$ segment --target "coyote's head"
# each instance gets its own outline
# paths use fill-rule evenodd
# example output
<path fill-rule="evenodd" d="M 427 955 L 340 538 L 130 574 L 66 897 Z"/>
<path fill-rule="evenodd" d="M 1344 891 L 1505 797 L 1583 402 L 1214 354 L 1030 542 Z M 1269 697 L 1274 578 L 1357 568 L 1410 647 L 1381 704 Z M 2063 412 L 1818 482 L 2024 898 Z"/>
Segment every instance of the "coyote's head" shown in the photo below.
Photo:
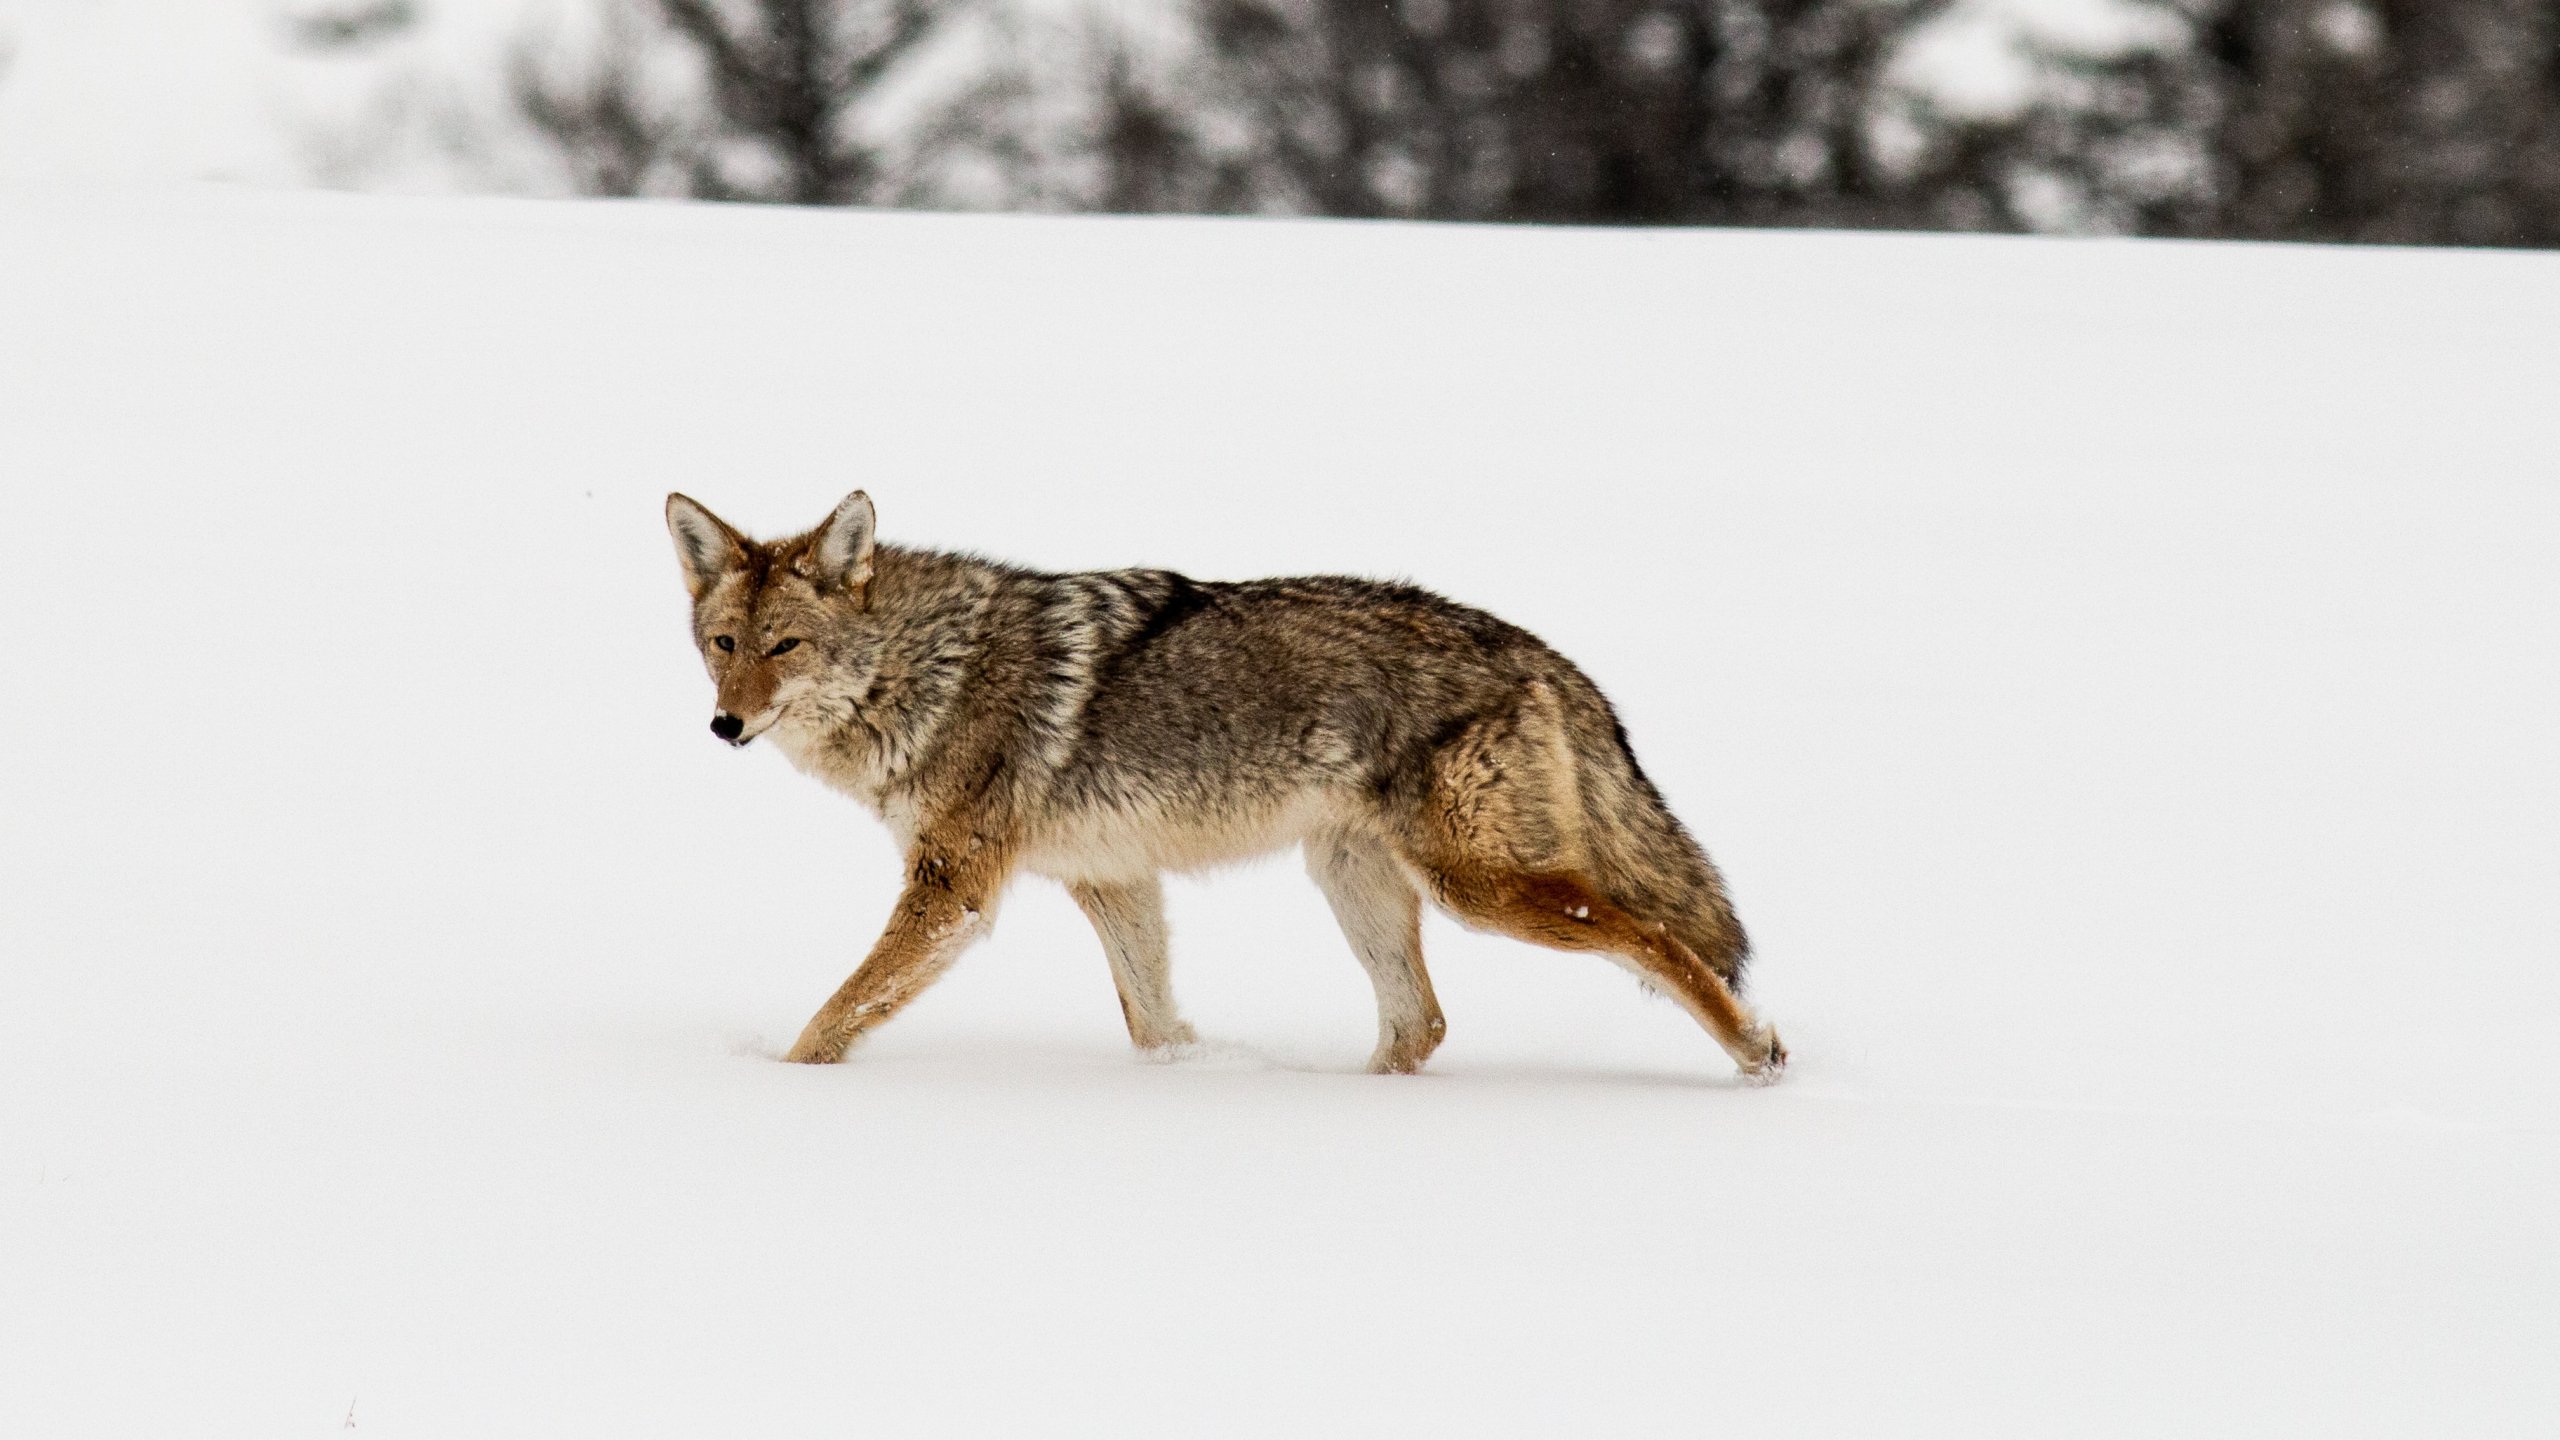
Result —
<path fill-rule="evenodd" d="M 866 614 L 867 589 L 873 574 L 875 512 L 865 492 L 851 493 L 817 529 L 803 536 L 760 545 L 681 493 L 668 495 L 665 512 L 693 603 L 693 635 L 718 692 L 712 732 L 734 746 L 745 746 L 797 704 L 825 705 L 859 696 L 876 665 L 879 633 Z"/>

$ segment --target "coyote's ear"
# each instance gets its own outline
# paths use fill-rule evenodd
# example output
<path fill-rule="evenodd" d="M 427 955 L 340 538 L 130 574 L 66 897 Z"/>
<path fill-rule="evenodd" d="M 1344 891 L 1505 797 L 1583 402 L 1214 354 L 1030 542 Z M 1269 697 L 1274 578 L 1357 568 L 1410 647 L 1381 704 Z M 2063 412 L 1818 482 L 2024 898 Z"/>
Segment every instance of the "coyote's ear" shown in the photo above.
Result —
<path fill-rule="evenodd" d="M 876 512 L 866 493 L 858 489 L 845 498 L 820 528 L 809 551 L 814 574 L 810 577 L 823 588 L 839 586 L 860 590 L 872 576 Z"/>
<path fill-rule="evenodd" d="M 666 521 L 673 538 L 690 595 L 697 600 L 727 572 L 745 562 L 746 542 L 737 532 L 704 507 L 680 493 L 671 493 L 666 500 Z"/>

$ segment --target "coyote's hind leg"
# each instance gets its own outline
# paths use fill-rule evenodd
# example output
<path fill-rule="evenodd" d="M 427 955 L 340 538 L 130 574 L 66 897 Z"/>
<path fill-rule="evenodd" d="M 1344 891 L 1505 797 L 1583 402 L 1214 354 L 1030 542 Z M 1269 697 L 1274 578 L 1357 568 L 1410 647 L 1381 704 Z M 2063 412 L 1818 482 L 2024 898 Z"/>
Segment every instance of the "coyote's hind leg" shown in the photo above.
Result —
<path fill-rule="evenodd" d="M 1133 1045 L 1152 1052 L 1195 1042 L 1197 1036 L 1177 1012 L 1169 981 L 1169 950 L 1160 881 L 1153 877 L 1141 882 L 1121 885 L 1075 884 L 1069 888 L 1103 944 Z"/>
<path fill-rule="evenodd" d="M 1784 1069 L 1788 1056 L 1775 1031 L 1744 1006 L 1722 979 L 1664 925 L 1637 917 L 1610 901 L 1580 877 L 1570 873 L 1489 869 L 1463 865 L 1422 865 L 1436 901 L 1464 923 L 1557 949 L 1602 952 L 1682 1004 L 1728 1053 L 1748 1080 L 1773 1083 Z"/>
<path fill-rule="evenodd" d="M 1372 981 L 1380 1012 L 1380 1039 L 1369 1066 L 1376 1073 L 1415 1073 L 1443 1040 L 1446 1026 L 1423 963 L 1419 932 L 1420 898 L 1416 888 L 1380 842 L 1363 836 L 1335 834 L 1309 837 L 1305 846 L 1308 870 L 1332 908 L 1348 942 Z"/>

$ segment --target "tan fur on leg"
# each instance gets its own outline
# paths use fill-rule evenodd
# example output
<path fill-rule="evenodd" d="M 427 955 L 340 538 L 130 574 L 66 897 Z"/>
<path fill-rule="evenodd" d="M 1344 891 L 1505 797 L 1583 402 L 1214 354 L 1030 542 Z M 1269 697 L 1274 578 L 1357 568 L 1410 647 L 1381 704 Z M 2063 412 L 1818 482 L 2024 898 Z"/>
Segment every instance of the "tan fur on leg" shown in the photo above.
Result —
<path fill-rule="evenodd" d="M 919 846 L 910 862 L 908 880 L 889 925 L 860 966 L 810 1020 L 785 1058 L 795 1063 L 832 1064 L 864 1033 L 887 1020 L 941 975 L 967 946 L 983 935 L 1009 869 L 1009 847 L 992 846 L 979 836 L 956 846 Z"/>
<path fill-rule="evenodd" d="M 1089 882 L 1070 885 L 1070 892 L 1096 930 L 1105 950 L 1132 1043 L 1143 1052 L 1196 1043 L 1195 1031 L 1178 1014 L 1169 983 L 1169 951 L 1160 880 L 1151 877 L 1143 882 L 1111 885 Z"/>
<path fill-rule="evenodd" d="M 1664 925 L 1640 919 L 1611 902 L 1581 877 L 1568 874 L 1492 870 L 1444 864 L 1422 866 L 1436 902 L 1470 925 L 1559 949 L 1601 952 L 1620 962 L 1648 983 L 1679 1001 L 1730 1055 L 1748 1078 L 1764 1083 L 1775 1080 L 1786 1064 L 1786 1052 L 1775 1031 L 1749 1012 L 1723 981 Z"/>
<path fill-rule="evenodd" d="M 1369 1068 L 1376 1073 L 1415 1073 L 1444 1039 L 1446 1025 L 1423 962 L 1419 934 L 1420 896 L 1381 842 L 1369 837 L 1338 832 L 1310 837 L 1304 845 L 1308 871 L 1328 900 L 1348 942 L 1371 979 L 1378 1003 L 1380 1038 Z"/>

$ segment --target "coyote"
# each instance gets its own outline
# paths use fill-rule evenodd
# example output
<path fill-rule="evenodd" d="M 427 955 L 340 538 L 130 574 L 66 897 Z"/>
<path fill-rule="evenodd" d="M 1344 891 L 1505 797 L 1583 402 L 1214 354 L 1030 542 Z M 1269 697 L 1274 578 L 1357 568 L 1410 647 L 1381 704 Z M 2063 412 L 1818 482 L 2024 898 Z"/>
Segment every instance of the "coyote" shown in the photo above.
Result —
<path fill-rule="evenodd" d="M 1203 583 L 1162 569 L 1050 575 L 959 554 L 875 544 L 875 507 L 857 490 L 811 533 L 759 544 L 680 493 L 665 508 L 693 608 L 693 636 L 718 691 L 712 733 L 736 747 L 768 734 L 795 766 L 859 800 L 889 824 L 907 855 L 905 884 L 884 934 L 788 1050 L 792 1062 L 831 1063 L 922 991 L 989 927 L 1006 882 L 1023 870 L 1062 881 L 1099 934 L 1134 1045 L 1151 1052 L 1195 1041 L 1171 994 L 1160 876 L 1303 845 L 1307 867 L 1373 984 L 1381 1018 L 1372 1071 L 1416 1072 L 1446 1033 L 1419 946 L 1423 896 L 1469 927 L 1610 958 L 1684 1006 L 1753 1081 L 1775 1080 L 1788 1057 L 1776 1034 L 1738 1000 L 1748 944 L 1716 870 L 1640 770 L 1611 706 L 1581 670 L 1522 629 L 1411 586 L 1337 577 Z"/>

